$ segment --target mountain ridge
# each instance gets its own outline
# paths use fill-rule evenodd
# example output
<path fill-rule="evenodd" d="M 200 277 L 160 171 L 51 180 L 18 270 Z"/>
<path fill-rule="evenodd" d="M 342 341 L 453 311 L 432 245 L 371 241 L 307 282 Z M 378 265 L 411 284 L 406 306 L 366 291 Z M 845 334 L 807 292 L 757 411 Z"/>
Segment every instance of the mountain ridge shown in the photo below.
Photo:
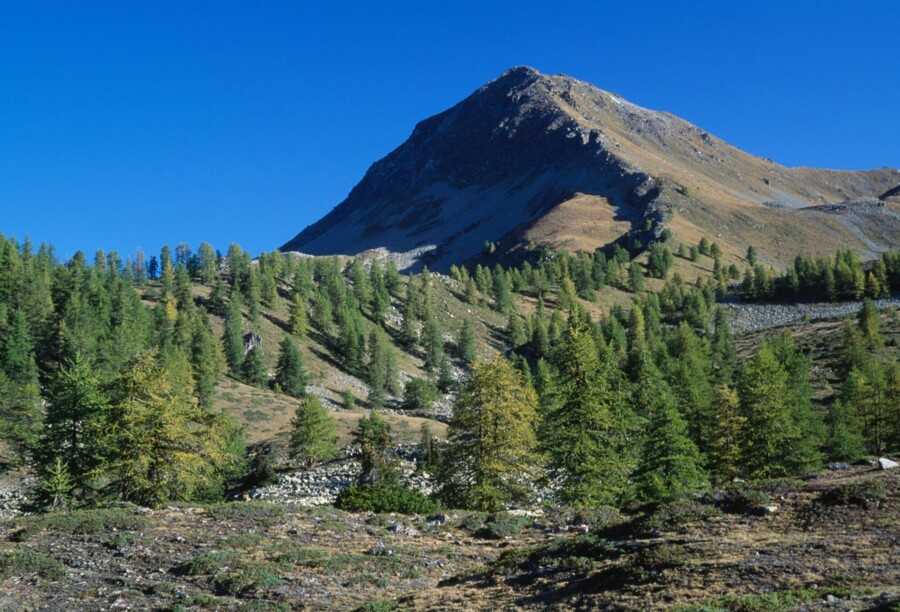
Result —
<path fill-rule="evenodd" d="M 900 170 L 844 171 L 788 167 L 749 154 L 673 114 L 647 109 L 573 77 L 543 74 L 527 65 L 509 69 L 452 107 L 417 123 L 407 141 L 373 164 L 343 202 L 280 248 L 318 254 L 354 254 L 378 248 L 400 253 L 413 251 L 409 268 L 426 265 L 439 270 L 480 256 L 486 242 L 496 243 L 502 256 L 544 245 L 585 251 L 623 240 L 645 243 L 666 227 L 688 241 L 703 235 L 718 236 L 734 257 L 751 244 L 760 244 L 776 263 L 790 259 L 801 250 L 817 253 L 823 240 L 839 240 L 864 253 L 875 254 L 900 241 L 900 208 L 890 204 L 881 212 L 850 210 L 841 215 L 815 209 L 823 205 L 876 197 L 900 185 Z M 760 230 L 759 225 L 774 225 L 774 235 Z"/>

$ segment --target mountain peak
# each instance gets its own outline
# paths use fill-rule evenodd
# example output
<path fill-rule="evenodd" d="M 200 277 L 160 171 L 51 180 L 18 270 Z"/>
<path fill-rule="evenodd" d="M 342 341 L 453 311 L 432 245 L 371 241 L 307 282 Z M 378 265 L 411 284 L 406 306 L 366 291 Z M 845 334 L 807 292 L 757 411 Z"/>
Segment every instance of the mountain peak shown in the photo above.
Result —
<path fill-rule="evenodd" d="M 715 236 L 735 253 L 743 253 L 749 244 L 787 258 L 799 253 L 816 254 L 831 240 L 841 240 L 864 253 L 875 253 L 900 238 L 900 215 L 889 212 L 877 220 L 860 217 L 864 212 L 826 218 L 821 205 L 883 194 L 898 184 L 893 171 L 845 172 L 790 168 L 747 154 L 672 114 L 648 110 L 572 77 L 544 75 L 532 67 L 516 65 L 452 107 L 418 123 L 407 141 L 372 166 L 342 204 L 281 247 L 316 254 L 354 254 L 375 248 L 406 254 L 409 268 L 425 265 L 438 270 L 481 256 L 486 242 L 496 243 L 498 254 L 511 256 L 541 244 L 574 250 L 590 250 L 617 242 L 645 245 L 665 227 L 693 242 L 701 235 Z"/>

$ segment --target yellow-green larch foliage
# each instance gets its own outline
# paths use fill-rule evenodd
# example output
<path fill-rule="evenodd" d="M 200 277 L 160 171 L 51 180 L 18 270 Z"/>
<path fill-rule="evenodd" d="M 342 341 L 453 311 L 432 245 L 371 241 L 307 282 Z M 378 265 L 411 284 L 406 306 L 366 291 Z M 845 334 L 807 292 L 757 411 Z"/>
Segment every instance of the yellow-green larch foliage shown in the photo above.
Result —
<path fill-rule="evenodd" d="M 214 415 L 203 410 L 194 395 L 190 364 L 185 356 L 177 351 L 167 357 L 162 364 L 156 351 L 148 351 L 137 357 L 121 375 L 115 386 L 115 395 L 110 421 L 111 448 L 115 449 L 108 468 L 120 498 L 151 507 L 172 500 L 189 500 L 205 489 L 213 487 L 221 465 L 229 460 L 225 449 L 227 432 L 224 423 Z"/>
<path fill-rule="evenodd" d="M 534 477 L 537 464 L 535 431 L 537 399 L 535 391 L 525 383 L 520 373 L 504 358 L 498 357 L 489 362 L 475 364 L 470 377 L 458 399 L 448 433 L 448 445 L 441 470 L 442 494 L 448 503 L 483 510 L 497 510 L 507 503 L 527 496 L 528 486 Z"/>

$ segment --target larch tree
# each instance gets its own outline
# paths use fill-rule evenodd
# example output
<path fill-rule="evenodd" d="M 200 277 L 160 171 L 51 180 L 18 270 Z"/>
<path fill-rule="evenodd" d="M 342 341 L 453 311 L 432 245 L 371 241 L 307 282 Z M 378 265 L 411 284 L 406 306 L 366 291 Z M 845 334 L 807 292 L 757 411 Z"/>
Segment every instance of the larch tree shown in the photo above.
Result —
<path fill-rule="evenodd" d="M 689 435 L 687 425 L 676 407 L 676 400 L 661 374 L 653 366 L 639 383 L 650 391 L 647 395 L 652 403 L 646 408 L 649 418 L 642 449 L 634 475 L 638 495 L 648 501 L 664 501 L 678 498 L 702 490 L 709 485 L 707 476 L 702 466 L 702 456 Z"/>
<path fill-rule="evenodd" d="M 499 357 L 489 362 L 475 365 L 469 379 L 458 398 L 448 432 L 448 444 L 441 464 L 440 477 L 443 498 L 449 503 L 482 510 L 498 510 L 507 503 L 527 496 L 527 488 L 531 477 L 535 475 L 537 441 L 535 435 L 536 409 L 537 399 L 534 391 L 523 383 L 521 376 L 506 359 Z"/>
<path fill-rule="evenodd" d="M 167 359 L 168 364 L 160 364 L 157 353 L 151 351 L 139 356 L 120 376 L 113 388 L 113 405 L 110 411 L 109 446 L 113 451 L 105 467 L 120 499 L 154 507 L 171 500 L 189 500 L 208 487 L 219 475 L 220 466 L 227 461 L 223 429 L 220 422 L 199 407 L 192 388 L 190 366 L 185 356 L 174 355 Z"/>
<path fill-rule="evenodd" d="M 294 397 L 303 397 L 306 393 L 308 378 L 299 350 L 289 337 L 285 336 L 280 343 L 278 359 L 276 369 L 275 381 L 284 393 Z"/>
<path fill-rule="evenodd" d="M 302 461 L 305 465 L 309 466 L 316 462 L 331 459 L 337 455 L 337 440 L 336 425 L 334 420 L 318 398 L 314 396 L 307 396 L 301 402 L 292 421 L 292 428 L 290 438 L 290 452 L 293 459 Z"/>

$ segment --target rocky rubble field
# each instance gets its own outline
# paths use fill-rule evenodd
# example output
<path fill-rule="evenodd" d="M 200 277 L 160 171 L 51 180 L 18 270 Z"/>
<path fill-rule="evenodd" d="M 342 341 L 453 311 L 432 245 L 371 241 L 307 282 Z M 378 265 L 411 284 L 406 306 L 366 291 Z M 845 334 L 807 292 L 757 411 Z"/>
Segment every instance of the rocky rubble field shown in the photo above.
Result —
<path fill-rule="evenodd" d="M 0 610 L 283 610 L 530 609 L 833 610 L 896 609 L 900 601 L 900 469 L 883 470 L 878 465 L 840 466 L 804 481 L 779 480 L 751 485 L 744 483 L 694 499 L 654 506 L 578 511 L 562 508 L 495 514 L 451 511 L 430 516 L 349 514 L 328 506 L 308 507 L 282 502 L 249 501 L 149 509 L 129 506 L 13 518 L 0 522 Z"/>
<path fill-rule="evenodd" d="M 730 303 L 724 304 L 731 316 L 732 331 L 736 334 L 743 334 L 778 327 L 782 327 L 815 320 L 844 318 L 855 314 L 862 308 L 862 302 L 845 302 L 841 303 L 801 303 L 779 304 Z M 900 297 L 875 300 L 876 307 L 881 310 L 900 307 Z"/>

